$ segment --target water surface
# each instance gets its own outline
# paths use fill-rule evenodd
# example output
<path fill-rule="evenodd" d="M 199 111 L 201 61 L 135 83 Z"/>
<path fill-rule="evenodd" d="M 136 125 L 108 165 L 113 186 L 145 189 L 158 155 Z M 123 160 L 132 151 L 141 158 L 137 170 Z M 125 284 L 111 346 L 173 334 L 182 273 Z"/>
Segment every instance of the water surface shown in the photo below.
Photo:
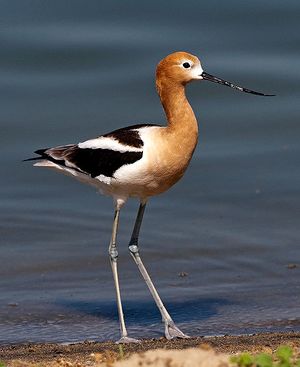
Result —
<path fill-rule="evenodd" d="M 111 200 L 95 193 L 93 189 L 46 169 L 38 169 L 21 161 L 38 148 L 80 141 L 128 124 L 141 123 L 165 123 L 154 85 L 155 64 L 168 53 L 184 49 L 200 56 L 206 71 L 250 88 L 278 95 L 272 99 L 243 94 L 211 83 L 195 83 L 189 86 L 187 93 L 200 123 L 200 139 L 191 165 L 182 181 L 165 194 L 151 200 L 147 209 L 141 235 L 142 254 L 155 283 L 175 320 L 184 331 L 192 335 L 234 334 L 270 331 L 300 330 L 299 308 L 300 268 L 288 269 L 289 264 L 300 264 L 299 236 L 300 192 L 299 147 L 299 88 L 300 76 L 299 23 L 300 5 L 298 1 L 248 2 L 214 0 L 206 3 L 174 1 L 170 4 L 153 1 L 142 4 L 138 1 L 124 2 L 73 1 L 72 5 L 66 2 L 4 1 L 1 6 L 0 91 L 1 98 L 0 121 L 1 126 L 0 225 L 1 266 L 0 273 L 0 343 L 56 341 L 60 342 L 117 339 L 118 323 L 113 283 L 107 254 L 113 211 Z M 126 248 L 138 204 L 133 200 L 122 210 L 119 240 L 121 286 L 129 332 L 135 337 L 160 337 L 163 330 L 158 312 Z"/>

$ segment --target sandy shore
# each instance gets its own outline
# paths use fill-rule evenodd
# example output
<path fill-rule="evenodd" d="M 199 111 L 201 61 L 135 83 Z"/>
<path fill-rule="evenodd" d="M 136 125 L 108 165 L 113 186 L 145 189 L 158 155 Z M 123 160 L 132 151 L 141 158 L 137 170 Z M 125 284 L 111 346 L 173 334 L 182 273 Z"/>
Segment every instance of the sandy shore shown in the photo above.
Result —
<path fill-rule="evenodd" d="M 265 333 L 252 335 L 236 336 L 206 337 L 202 337 L 187 339 L 180 339 L 168 341 L 164 338 L 147 340 L 142 340 L 141 344 L 131 344 L 123 346 L 121 352 L 126 357 L 134 353 L 157 349 L 172 350 L 184 350 L 188 348 L 209 349 L 211 348 L 218 353 L 231 354 L 244 351 L 257 352 L 263 351 L 268 352 L 274 351 L 279 345 L 286 344 L 290 345 L 296 350 L 300 348 L 300 333 L 292 332 L 287 333 Z M 0 347 L 0 361 L 5 363 L 6 366 L 15 365 L 12 361 L 17 360 L 23 361 L 22 367 L 32 362 L 48 365 L 59 362 L 66 365 L 83 366 L 94 366 L 98 365 L 101 358 L 108 359 L 120 355 L 120 347 L 113 342 L 87 342 L 68 345 L 54 344 L 27 344 L 3 346 Z"/>

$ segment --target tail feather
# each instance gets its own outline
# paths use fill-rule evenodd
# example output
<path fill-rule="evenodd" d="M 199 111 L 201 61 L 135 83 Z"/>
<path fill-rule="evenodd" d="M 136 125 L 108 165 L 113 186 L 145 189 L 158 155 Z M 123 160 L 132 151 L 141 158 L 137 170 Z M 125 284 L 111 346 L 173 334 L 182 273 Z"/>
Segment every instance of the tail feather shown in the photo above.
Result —
<path fill-rule="evenodd" d="M 30 161 L 40 160 L 46 158 L 47 160 L 47 155 L 44 153 L 50 148 L 45 148 L 47 149 L 40 149 L 35 151 L 34 153 L 38 154 L 40 156 L 36 157 L 29 158 L 22 160 L 23 162 Z"/>
<path fill-rule="evenodd" d="M 35 157 L 31 158 L 23 159 L 22 162 L 31 161 L 39 160 L 43 158 L 41 157 Z"/>
<path fill-rule="evenodd" d="M 39 149 L 34 152 L 35 153 L 41 155 L 39 156 L 44 156 L 46 151 L 50 148 L 45 148 L 43 149 Z"/>
<path fill-rule="evenodd" d="M 64 155 L 66 151 L 70 148 L 75 146 L 72 144 L 69 145 L 61 146 L 53 148 L 49 148 L 39 149 L 34 152 L 35 153 L 39 155 L 38 157 L 34 157 L 22 160 L 25 161 L 32 161 L 45 159 L 56 163 L 63 164 L 65 159 Z"/>

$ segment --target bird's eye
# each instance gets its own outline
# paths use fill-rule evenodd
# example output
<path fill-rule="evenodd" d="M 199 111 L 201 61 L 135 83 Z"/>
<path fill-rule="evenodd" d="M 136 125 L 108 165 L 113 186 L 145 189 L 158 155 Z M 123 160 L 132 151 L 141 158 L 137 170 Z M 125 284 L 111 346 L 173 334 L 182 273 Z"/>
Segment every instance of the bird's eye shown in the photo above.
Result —
<path fill-rule="evenodd" d="M 190 63 L 186 62 L 185 62 L 182 64 L 185 69 L 186 67 L 186 69 L 191 67 Z"/>

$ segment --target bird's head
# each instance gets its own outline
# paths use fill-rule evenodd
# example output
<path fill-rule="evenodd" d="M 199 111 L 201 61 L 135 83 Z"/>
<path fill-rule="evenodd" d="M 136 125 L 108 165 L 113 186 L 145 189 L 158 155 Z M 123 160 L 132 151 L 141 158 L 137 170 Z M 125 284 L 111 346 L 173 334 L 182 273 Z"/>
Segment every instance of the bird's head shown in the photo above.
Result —
<path fill-rule="evenodd" d="M 176 52 L 169 55 L 159 62 L 156 71 L 156 81 L 158 86 L 164 82 L 168 85 L 177 84 L 185 85 L 190 82 L 196 80 L 205 80 L 224 85 L 240 91 L 257 95 L 266 96 L 275 96 L 258 92 L 239 86 L 220 78 L 214 76 L 205 72 L 202 67 L 201 63 L 198 57 L 195 56 L 186 52 Z"/>
<path fill-rule="evenodd" d="M 197 57 L 191 54 L 184 52 L 176 52 L 169 55 L 159 62 L 156 71 L 156 75 L 157 79 L 163 79 L 165 78 L 169 80 L 177 83 L 186 84 L 193 80 L 199 80 L 203 79 L 201 75 L 203 71 L 200 61 Z"/>

